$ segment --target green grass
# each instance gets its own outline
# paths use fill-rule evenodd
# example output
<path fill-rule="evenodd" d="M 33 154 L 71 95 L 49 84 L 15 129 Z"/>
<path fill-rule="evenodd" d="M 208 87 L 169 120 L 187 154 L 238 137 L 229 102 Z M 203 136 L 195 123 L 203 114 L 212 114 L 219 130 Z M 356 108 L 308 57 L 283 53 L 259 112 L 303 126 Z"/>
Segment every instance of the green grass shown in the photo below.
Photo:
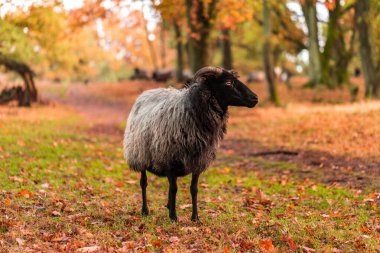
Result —
<path fill-rule="evenodd" d="M 192 250 L 219 252 L 258 251 L 273 250 L 271 242 L 278 252 L 306 251 L 306 247 L 327 252 L 375 252 L 379 250 L 379 210 L 374 202 L 364 201 L 369 197 L 342 187 L 338 188 L 292 177 L 282 178 L 275 171 L 291 171 L 297 169 L 295 164 L 269 161 L 261 158 L 251 159 L 258 168 L 234 167 L 234 162 L 244 161 L 245 158 L 221 155 L 215 165 L 202 175 L 200 180 L 199 201 L 201 223 L 192 223 L 189 219 L 191 215 L 189 184 L 190 177 L 180 178 L 177 206 L 180 223 L 170 223 L 165 205 L 167 198 L 167 180 L 149 174 L 148 198 L 151 215 L 147 217 L 140 217 L 140 191 L 137 174 L 128 170 L 122 156 L 121 140 L 107 136 L 96 136 L 87 134 L 85 122 L 74 116 L 48 120 L 41 118 L 37 121 L 12 117 L 3 122 L 0 128 L 0 179 L 0 246 L 7 252 L 21 252 L 33 250 L 47 251 L 72 250 L 83 247 L 97 245 L 103 249 L 130 249 L 154 251 L 175 249 L 180 252 Z M 257 193 L 259 189 L 266 194 L 260 197 Z"/>

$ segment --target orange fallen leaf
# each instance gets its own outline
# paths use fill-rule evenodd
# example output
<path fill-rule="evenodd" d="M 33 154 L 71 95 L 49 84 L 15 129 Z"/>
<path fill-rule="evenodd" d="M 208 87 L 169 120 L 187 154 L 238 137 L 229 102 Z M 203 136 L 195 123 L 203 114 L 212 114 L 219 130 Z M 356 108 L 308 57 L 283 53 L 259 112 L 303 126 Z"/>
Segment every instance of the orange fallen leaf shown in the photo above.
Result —
<path fill-rule="evenodd" d="M 157 240 L 153 240 L 152 243 L 154 247 L 158 248 L 162 248 L 163 246 L 161 242 Z"/>
<path fill-rule="evenodd" d="M 23 178 L 20 178 L 16 176 L 11 176 L 8 178 L 12 181 L 21 183 L 25 181 L 24 180 Z"/>
<path fill-rule="evenodd" d="M 271 201 L 267 195 L 259 188 L 257 188 L 256 191 L 256 195 L 255 197 L 256 199 L 260 204 L 267 205 L 271 203 Z"/>
<path fill-rule="evenodd" d="M 271 239 L 269 238 L 265 238 L 267 239 L 260 240 L 259 245 L 260 249 L 264 252 L 267 253 L 276 252 L 276 249 L 273 244 Z"/>
<path fill-rule="evenodd" d="M 83 247 L 78 249 L 77 252 L 83 253 L 87 253 L 98 252 L 102 249 L 98 246 L 90 246 L 88 247 Z"/>
<path fill-rule="evenodd" d="M 118 187 L 123 187 L 123 183 L 121 182 L 115 182 L 115 186 Z"/>
<path fill-rule="evenodd" d="M 283 241 L 287 243 L 290 249 L 293 250 L 297 249 L 297 247 L 293 240 L 293 238 L 289 235 L 284 235 L 282 238 Z"/>
<path fill-rule="evenodd" d="M 25 147 L 25 143 L 22 139 L 18 139 L 20 140 L 17 140 L 16 144 L 19 146 L 23 147 L 24 145 Z"/>
<path fill-rule="evenodd" d="M 10 206 L 12 204 L 12 200 L 10 199 L 5 199 L 4 202 L 6 206 Z"/>
<path fill-rule="evenodd" d="M 29 191 L 24 189 L 22 190 L 18 193 L 18 197 L 19 196 L 23 197 L 28 198 L 32 197 L 33 194 Z"/>
<path fill-rule="evenodd" d="M 360 231 L 364 233 L 370 234 L 371 232 L 371 230 L 369 228 L 362 225 L 360 227 Z"/>
<path fill-rule="evenodd" d="M 223 251 L 225 253 L 230 253 L 229 248 L 229 246 L 226 246 Z"/>

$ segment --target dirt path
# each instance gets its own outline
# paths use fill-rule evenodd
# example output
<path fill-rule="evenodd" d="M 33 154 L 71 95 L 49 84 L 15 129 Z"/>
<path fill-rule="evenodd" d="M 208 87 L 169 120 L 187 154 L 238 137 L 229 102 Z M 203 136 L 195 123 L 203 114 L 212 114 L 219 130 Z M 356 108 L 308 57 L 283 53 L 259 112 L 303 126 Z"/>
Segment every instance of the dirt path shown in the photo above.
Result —
<path fill-rule="evenodd" d="M 246 159 L 238 167 L 245 169 L 253 169 L 269 175 L 275 173 L 279 175 L 290 174 L 302 180 L 306 179 L 310 179 L 327 184 L 333 184 L 344 185 L 358 189 L 364 189 L 370 191 L 380 191 L 380 163 L 356 158 L 338 156 L 334 156 L 326 152 L 311 150 L 292 150 L 279 148 L 269 148 L 258 145 L 248 140 L 238 140 L 229 138 L 222 143 L 221 147 L 221 151 L 234 157 L 238 156 Z M 110 99 L 106 96 L 100 96 L 89 92 L 87 86 L 77 84 L 69 86 L 62 96 L 54 92 L 44 92 L 43 98 L 59 103 L 74 109 L 87 120 L 90 120 L 92 126 L 89 130 L 91 134 L 105 134 L 121 140 L 123 133 L 122 127 L 133 104 L 134 98 L 120 99 Z M 253 158 L 259 158 L 265 161 L 272 162 L 282 162 L 296 165 L 296 168 L 290 171 L 279 169 L 275 166 L 265 166 Z M 222 158 L 216 162 L 223 162 Z"/>

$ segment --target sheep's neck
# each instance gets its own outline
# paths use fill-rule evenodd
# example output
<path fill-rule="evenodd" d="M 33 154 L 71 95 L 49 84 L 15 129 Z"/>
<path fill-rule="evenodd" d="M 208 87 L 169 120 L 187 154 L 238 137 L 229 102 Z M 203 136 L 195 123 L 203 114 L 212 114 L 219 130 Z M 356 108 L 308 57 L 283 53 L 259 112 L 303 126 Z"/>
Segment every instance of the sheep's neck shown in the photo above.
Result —
<path fill-rule="evenodd" d="M 211 95 L 211 92 L 204 87 L 200 86 L 196 87 L 191 87 L 189 91 L 191 107 L 194 111 L 193 116 L 195 121 L 198 122 L 198 127 L 207 133 L 212 135 L 216 135 L 218 139 L 222 139 L 224 134 L 226 131 L 226 125 L 228 117 L 228 112 L 227 107 L 221 107 L 216 98 Z"/>

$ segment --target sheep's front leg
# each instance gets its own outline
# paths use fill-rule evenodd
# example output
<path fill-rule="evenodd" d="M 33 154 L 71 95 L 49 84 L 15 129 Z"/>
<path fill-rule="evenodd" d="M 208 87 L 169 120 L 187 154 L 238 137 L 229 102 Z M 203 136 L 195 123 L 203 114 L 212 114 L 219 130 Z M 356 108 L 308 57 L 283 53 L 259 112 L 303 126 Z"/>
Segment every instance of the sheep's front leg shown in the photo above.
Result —
<path fill-rule="evenodd" d="M 145 171 L 141 171 L 140 185 L 142 190 L 142 215 L 145 216 L 149 214 L 148 205 L 147 207 L 147 202 L 146 189 L 148 184 L 147 179 L 146 171 L 144 170 Z"/>
<path fill-rule="evenodd" d="M 175 221 L 179 220 L 177 219 L 176 210 L 176 194 L 178 189 L 177 184 L 177 177 L 172 175 L 170 175 L 168 176 L 169 184 L 169 216 L 171 220 Z"/>
<path fill-rule="evenodd" d="M 197 174 L 192 174 L 192 179 L 190 189 L 192 200 L 192 215 L 191 219 L 192 221 L 196 221 L 199 220 L 198 213 L 197 202 L 198 184 L 199 175 Z"/>

